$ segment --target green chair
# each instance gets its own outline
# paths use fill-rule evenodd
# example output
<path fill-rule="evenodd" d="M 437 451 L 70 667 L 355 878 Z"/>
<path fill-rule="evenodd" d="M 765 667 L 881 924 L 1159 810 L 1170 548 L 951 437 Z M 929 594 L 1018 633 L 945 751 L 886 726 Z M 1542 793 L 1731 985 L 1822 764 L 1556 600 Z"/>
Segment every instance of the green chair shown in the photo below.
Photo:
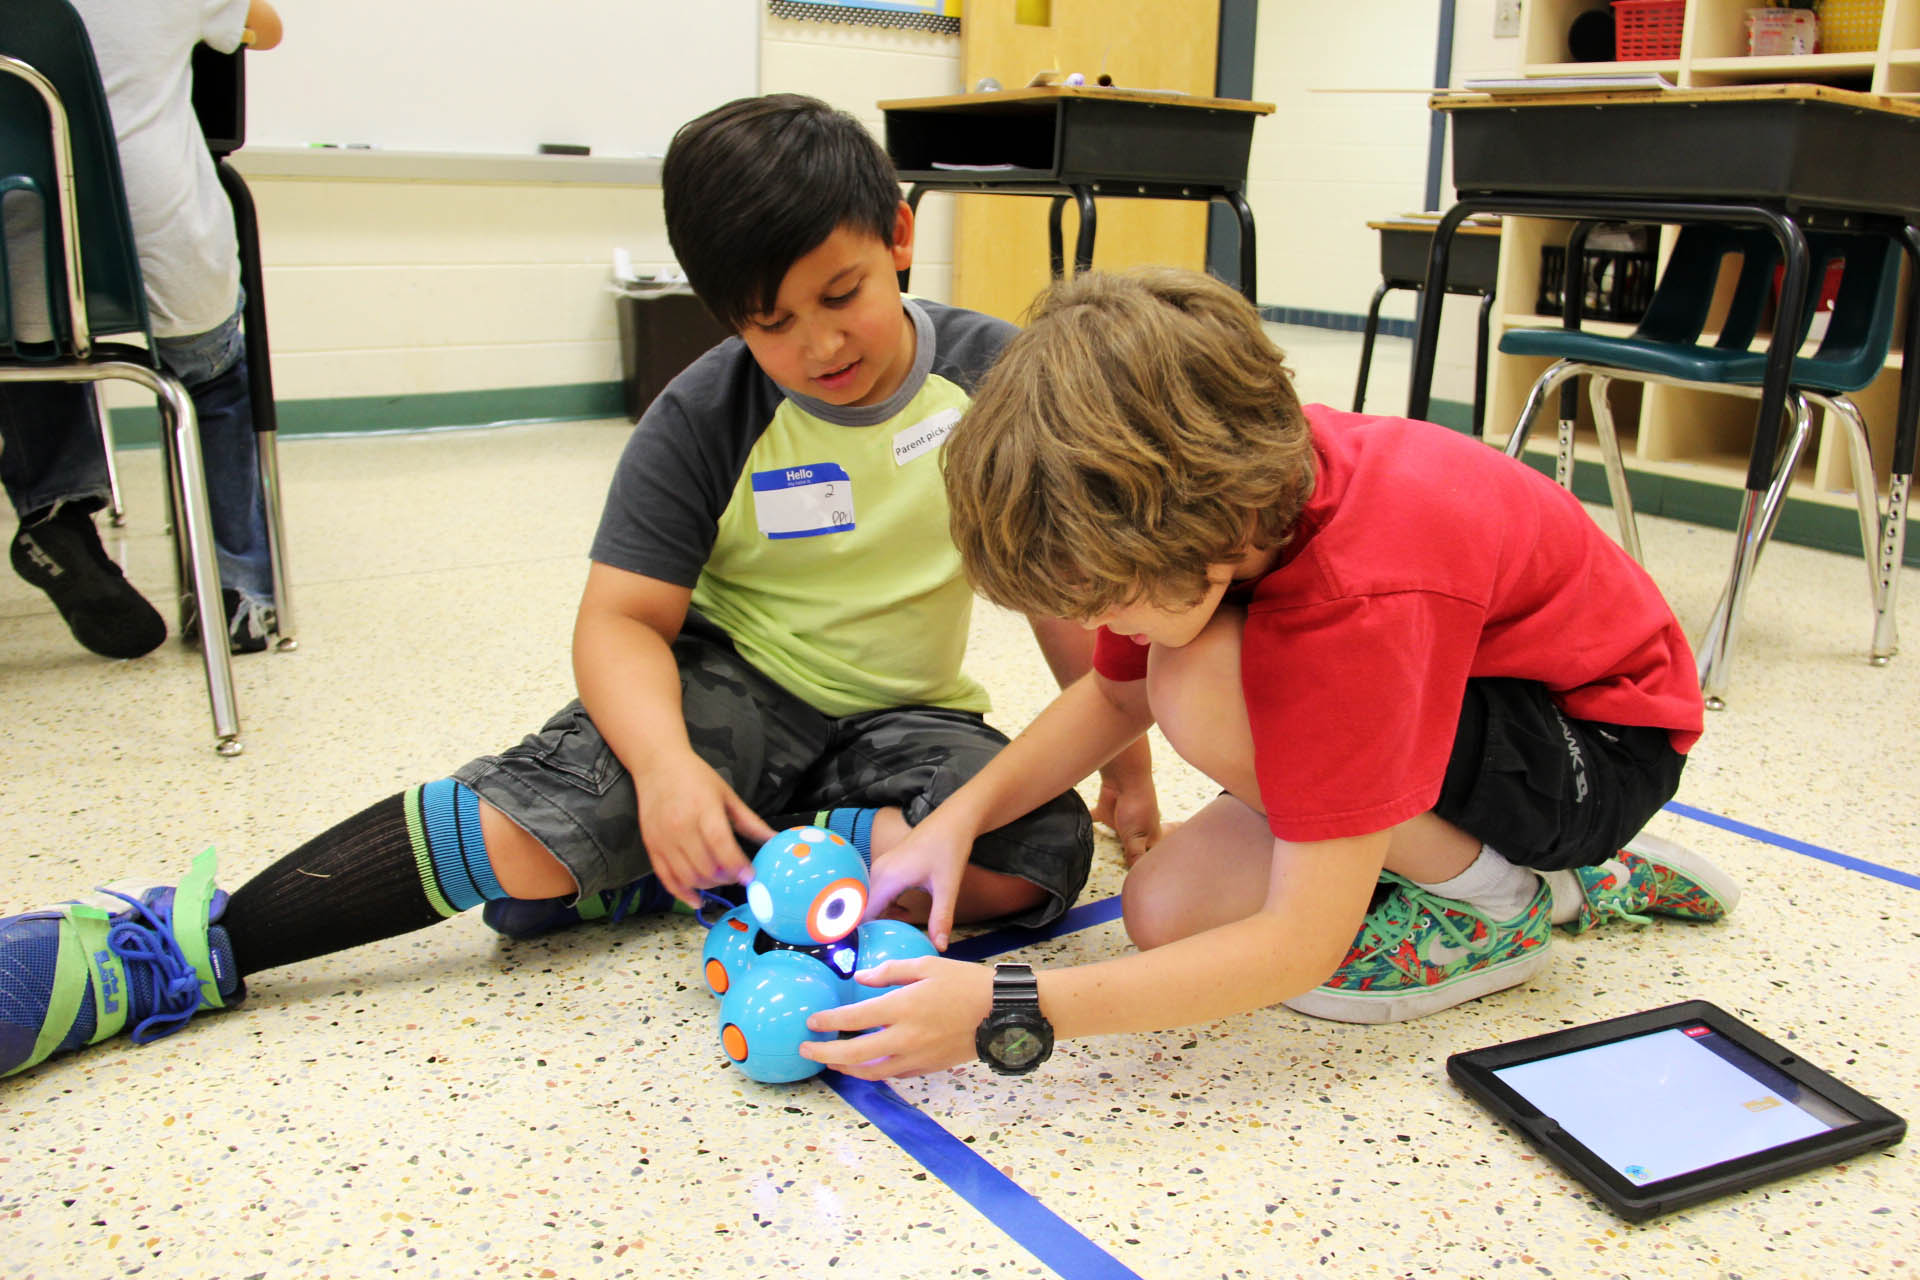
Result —
<path fill-rule="evenodd" d="M 39 212 L 38 272 L 26 272 L 6 255 L 23 246 L 0 241 L 0 381 L 97 383 L 118 378 L 135 382 L 154 394 L 161 409 L 181 596 L 191 591 L 201 619 L 224 618 L 194 405 L 184 385 L 160 367 L 154 355 L 146 300 L 127 211 L 114 130 L 85 26 L 65 0 L 6 0 L 7 17 L 0 29 L 0 200 Z M 223 756 L 240 753 L 239 724 L 225 628 L 216 625 L 199 628 L 217 749 Z M 31 299 L 18 295 L 16 281 L 43 273 L 44 282 Z M 102 338 L 137 338 L 146 344 L 103 342 Z"/>
<path fill-rule="evenodd" d="M 1501 352 L 1556 360 L 1534 383 L 1505 451 L 1517 457 L 1547 396 L 1585 374 L 1610 493 L 1624 545 L 1636 560 L 1643 558 L 1607 390 L 1616 378 L 1680 386 L 1703 386 L 1758 399 L 1767 361 L 1766 342 L 1755 346 L 1781 263 L 1778 245 L 1768 231 L 1725 225 L 1682 226 L 1647 311 L 1631 336 L 1613 336 L 1572 328 L 1510 330 L 1499 342 Z M 1845 432 L 1874 615 L 1871 662 L 1883 666 L 1897 650 L 1896 574 L 1876 571 L 1876 555 L 1887 537 L 1899 541 L 1905 525 L 1906 478 L 1896 475 L 1884 516 L 1879 503 L 1868 436 L 1859 411 L 1846 393 L 1862 389 L 1882 373 L 1890 341 L 1900 276 L 1901 247 L 1890 235 L 1809 231 L 1809 289 L 1804 324 L 1810 327 L 1818 294 L 1832 269 L 1841 274 L 1826 330 L 1814 351 L 1796 355 L 1790 374 L 1786 436 L 1764 495 L 1744 501 L 1734 562 L 1700 648 L 1699 674 L 1709 707 L 1722 708 L 1745 593 L 1810 435 L 1812 405 Z M 1570 488 L 1572 467 L 1573 401 L 1563 396 L 1555 476 Z M 1717 335 L 1704 334 L 1728 258 L 1738 257 L 1740 267 Z M 1799 351 L 1808 337 L 1805 327 L 1791 338 Z"/>

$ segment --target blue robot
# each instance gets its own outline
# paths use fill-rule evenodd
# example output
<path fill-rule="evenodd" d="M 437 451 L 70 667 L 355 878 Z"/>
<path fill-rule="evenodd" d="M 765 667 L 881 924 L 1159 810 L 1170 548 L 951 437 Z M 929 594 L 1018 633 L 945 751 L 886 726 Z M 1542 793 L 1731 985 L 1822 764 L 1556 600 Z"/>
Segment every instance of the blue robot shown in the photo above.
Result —
<path fill-rule="evenodd" d="M 798 1054 L 801 1043 L 833 1037 L 807 1029 L 806 1020 L 816 1012 L 884 993 L 888 988 L 868 988 L 855 981 L 854 972 L 892 960 L 937 953 L 923 931 L 899 921 L 858 922 L 867 902 L 868 880 L 864 858 L 840 835 L 814 827 L 796 827 L 775 835 L 757 854 L 745 905 L 731 908 L 712 923 L 703 951 L 702 970 L 709 989 L 720 999 L 719 1032 L 723 1051 L 748 1077 L 767 1084 L 807 1079 L 824 1068 Z"/>

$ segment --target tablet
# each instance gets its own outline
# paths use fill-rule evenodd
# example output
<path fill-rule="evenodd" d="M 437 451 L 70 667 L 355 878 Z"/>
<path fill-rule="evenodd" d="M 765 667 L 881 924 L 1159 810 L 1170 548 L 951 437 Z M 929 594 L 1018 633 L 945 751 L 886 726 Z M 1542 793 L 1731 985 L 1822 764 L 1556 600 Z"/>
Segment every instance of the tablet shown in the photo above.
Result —
<path fill-rule="evenodd" d="M 1692 1001 L 1451 1056 L 1446 1067 L 1455 1083 L 1630 1221 L 1639 1221 L 1901 1141 L 1905 1121 L 1709 1002 Z"/>

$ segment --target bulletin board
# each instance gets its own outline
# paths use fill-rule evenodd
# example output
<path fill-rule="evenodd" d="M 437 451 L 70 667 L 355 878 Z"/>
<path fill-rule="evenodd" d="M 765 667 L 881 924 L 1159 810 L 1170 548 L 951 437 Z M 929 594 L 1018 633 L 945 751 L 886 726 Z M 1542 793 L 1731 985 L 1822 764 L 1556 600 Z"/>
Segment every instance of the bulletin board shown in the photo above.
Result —
<path fill-rule="evenodd" d="M 589 146 L 595 156 L 659 155 L 679 125 L 715 105 L 757 92 L 761 6 L 742 0 L 425 0 L 277 0 L 286 35 L 280 47 L 247 58 L 248 140 L 250 146 L 363 145 L 384 149 L 518 155 L 535 153 L 543 142 Z"/>

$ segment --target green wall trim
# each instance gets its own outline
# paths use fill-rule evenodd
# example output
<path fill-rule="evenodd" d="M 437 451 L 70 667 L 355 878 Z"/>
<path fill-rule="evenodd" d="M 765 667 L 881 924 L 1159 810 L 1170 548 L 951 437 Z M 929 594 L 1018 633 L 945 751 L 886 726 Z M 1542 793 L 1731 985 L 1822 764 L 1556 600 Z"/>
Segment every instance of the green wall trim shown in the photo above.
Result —
<path fill-rule="evenodd" d="M 283 401 L 278 405 L 281 436 L 366 433 L 480 426 L 518 421 L 618 418 L 624 415 L 622 383 L 612 381 L 544 387 Z M 1725 486 L 1629 469 L 1629 485 L 1636 511 L 1728 530 L 1736 528 L 1741 492 Z M 1780 541 L 1857 556 L 1861 554 L 1857 517 L 1851 509 L 1797 499 L 1789 495 L 1774 536 Z M 158 442 L 159 418 L 155 407 L 116 408 L 112 416 L 117 447 L 155 446 Z M 1602 466 L 1583 460 L 1575 465 L 1574 491 L 1582 500 L 1609 505 Z M 1430 419 L 1459 432 L 1470 431 L 1471 404 L 1437 399 L 1430 404 Z M 1920 538 L 1913 537 L 1911 520 L 1903 562 L 1920 568 Z M 1542 473 L 1552 475 L 1551 454 L 1529 450 L 1524 459 Z"/>
<path fill-rule="evenodd" d="M 1472 404 L 1467 402 L 1433 399 L 1429 403 L 1427 420 L 1463 433 L 1472 433 Z M 1393 412 L 1389 409 L 1376 412 Z"/>
<path fill-rule="evenodd" d="M 1744 491 L 1729 486 L 1628 469 L 1628 487 L 1636 513 L 1662 516 L 1713 528 L 1735 530 Z M 1858 517 L 1852 507 L 1841 507 L 1796 498 L 1789 494 L 1780 513 L 1773 540 L 1860 557 L 1861 553 Z M 1611 506 L 1603 466 L 1596 462 L 1575 461 L 1574 493 L 1584 501 Z M 1920 568 L 1920 539 L 1915 538 L 1911 516 L 1902 563 Z M 1528 450 L 1523 457 L 1527 463 L 1548 476 L 1553 474 L 1553 456 L 1549 452 Z"/>
<path fill-rule="evenodd" d="M 610 382 L 488 390 L 278 401 L 278 427 L 281 436 L 398 431 L 486 425 L 524 420 L 575 420 L 624 416 L 621 382 Z M 113 410 L 112 423 L 117 446 L 156 446 L 160 435 L 158 408 L 142 406 Z"/>

